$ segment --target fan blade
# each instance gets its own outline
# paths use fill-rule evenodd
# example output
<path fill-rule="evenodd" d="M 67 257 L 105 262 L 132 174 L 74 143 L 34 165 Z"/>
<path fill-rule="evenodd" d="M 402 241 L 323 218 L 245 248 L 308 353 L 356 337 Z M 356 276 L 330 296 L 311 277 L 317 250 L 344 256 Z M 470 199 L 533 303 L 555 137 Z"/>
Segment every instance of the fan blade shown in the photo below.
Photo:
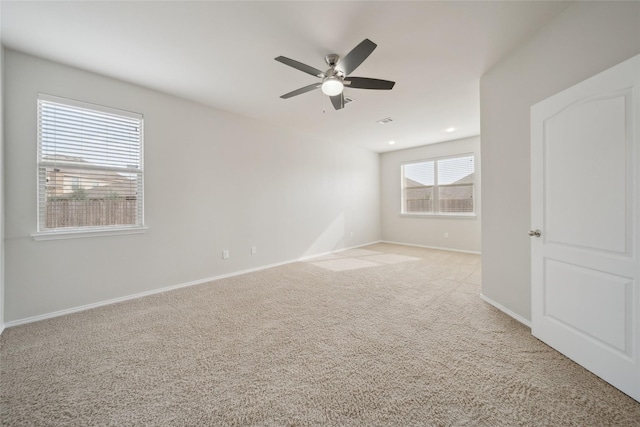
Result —
<path fill-rule="evenodd" d="M 348 77 L 343 80 L 350 83 L 346 86 L 350 88 L 365 89 L 388 90 L 392 89 L 396 83 L 392 81 L 378 79 L 357 77 Z"/>
<path fill-rule="evenodd" d="M 324 77 L 324 72 L 319 70 L 315 68 L 294 60 L 283 56 L 277 56 L 275 60 L 309 74 L 318 77 Z"/>
<path fill-rule="evenodd" d="M 343 92 L 338 95 L 332 96 L 330 98 L 335 110 L 339 110 L 343 108 L 344 108 L 344 94 Z"/>
<path fill-rule="evenodd" d="M 280 96 L 280 98 L 285 99 L 308 92 L 321 87 L 321 82 L 319 82 L 301 88 Z"/>
<path fill-rule="evenodd" d="M 336 68 L 341 71 L 346 75 L 348 75 L 356 69 L 373 51 L 378 46 L 368 39 L 366 39 L 348 53 L 345 57 L 341 59 Z"/>

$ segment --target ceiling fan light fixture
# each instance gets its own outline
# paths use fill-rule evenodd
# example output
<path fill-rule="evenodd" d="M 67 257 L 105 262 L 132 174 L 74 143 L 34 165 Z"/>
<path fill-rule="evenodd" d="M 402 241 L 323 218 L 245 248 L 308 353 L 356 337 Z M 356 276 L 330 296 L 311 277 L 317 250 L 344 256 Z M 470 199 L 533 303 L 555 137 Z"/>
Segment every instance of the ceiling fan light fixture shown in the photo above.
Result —
<path fill-rule="evenodd" d="M 317 83 L 308 85 L 280 96 L 283 100 L 321 88 L 323 94 L 330 97 L 333 107 L 338 111 L 353 99 L 344 96 L 344 86 L 355 89 L 388 90 L 392 89 L 396 82 L 372 78 L 349 76 L 353 71 L 361 65 L 364 60 L 368 58 L 377 45 L 369 39 L 365 39 L 353 49 L 342 59 L 336 54 L 325 55 L 325 61 L 329 67 L 325 72 L 295 60 L 280 55 L 274 59 L 279 62 L 320 79 Z"/>
<path fill-rule="evenodd" d="M 344 86 L 341 80 L 334 76 L 330 76 L 325 78 L 322 84 L 321 89 L 324 94 L 328 96 L 335 96 L 340 94 L 343 90 Z"/>

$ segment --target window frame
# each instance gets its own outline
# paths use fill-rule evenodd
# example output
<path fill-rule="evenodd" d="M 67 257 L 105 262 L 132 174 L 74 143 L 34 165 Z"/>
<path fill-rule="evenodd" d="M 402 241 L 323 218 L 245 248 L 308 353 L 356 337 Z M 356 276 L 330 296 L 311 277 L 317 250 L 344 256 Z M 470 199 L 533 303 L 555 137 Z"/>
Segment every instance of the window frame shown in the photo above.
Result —
<path fill-rule="evenodd" d="M 445 160 L 472 157 L 474 164 L 474 175 L 477 171 L 475 163 L 477 156 L 473 151 L 467 153 L 463 153 L 437 157 L 406 161 L 400 164 L 400 215 L 408 217 L 452 218 L 470 219 L 477 217 L 476 188 L 477 180 L 475 175 L 472 184 L 472 190 L 473 212 L 441 212 L 435 209 L 439 209 L 439 188 L 451 188 L 459 185 L 444 184 L 442 185 L 438 184 L 438 161 Z M 433 196 L 433 204 L 434 210 L 431 212 L 409 212 L 405 210 L 406 205 L 405 176 L 404 169 L 406 165 L 411 165 L 425 163 L 434 162 L 434 185 L 425 187 L 431 188 Z"/>
<path fill-rule="evenodd" d="M 145 233 L 148 229 L 145 225 L 145 218 L 144 201 L 145 197 L 144 182 L 144 115 L 142 114 L 91 103 L 46 94 L 38 92 L 37 97 L 36 127 L 37 125 L 36 151 L 36 232 L 31 235 L 34 240 L 48 240 L 63 239 Z M 74 108 L 79 108 L 106 114 L 137 120 L 139 124 L 139 166 L 135 168 L 119 169 L 115 166 L 83 165 L 81 167 L 100 171 L 111 172 L 117 169 L 138 174 L 140 199 L 136 206 L 136 224 L 99 225 L 52 228 L 47 228 L 43 222 L 43 211 L 42 202 L 46 200 L 46 184 L 49 180 L 46 176 L 42 177 L 41 168 L 51 167 L 54 162 L 42 158 L 41 107 L 41 101 L 60 104 Z M 79 164 L 68 163 L 68 168 L 79 168 Z"/>

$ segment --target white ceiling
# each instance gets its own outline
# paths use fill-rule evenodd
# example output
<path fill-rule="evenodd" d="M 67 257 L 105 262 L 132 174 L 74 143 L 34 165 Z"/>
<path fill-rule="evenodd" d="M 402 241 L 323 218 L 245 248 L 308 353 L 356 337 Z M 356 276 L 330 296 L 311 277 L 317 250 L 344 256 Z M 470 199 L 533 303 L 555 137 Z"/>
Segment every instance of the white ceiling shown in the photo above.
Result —
<path fill-rule="evenodd" d="M 295 128 L 322 138 L 357 145 L 378 152 L 383 152 L 480 134 L 479 101 L 479 78 L 504 55 L 525 41 L 547 22 L 567 7 L 568 2 L 544 1 L 403 2 L 397 1 L 276 2 L 268 1 L 247 2 L 189 1 L 32 2 L 3 0 L 0 4 L 3 44 L 7 47 L 123 80 L 287 128 Z M 345 95 L 356 99 L 342 110 L 334 111 L 329 100 L 318 90 L 285 100 L 280 95 L 315 82 L 314 77 L 275 61 L 276 56 L 282 55 L 325 70 L 324 55 L 331 53 L 345 55 L 367 37 L 379 46 L 352 75 L 393 80 L 396 84 L 392 91 L 345 89 Z M 395 119 L 391 124 L 381 125 L 375 121 L 388 117 Z M 448 127 L 456 127 L 455 133 L 444 132 Z M 387 144 L 389 140 L 396 140 L 394 147 Z"/>

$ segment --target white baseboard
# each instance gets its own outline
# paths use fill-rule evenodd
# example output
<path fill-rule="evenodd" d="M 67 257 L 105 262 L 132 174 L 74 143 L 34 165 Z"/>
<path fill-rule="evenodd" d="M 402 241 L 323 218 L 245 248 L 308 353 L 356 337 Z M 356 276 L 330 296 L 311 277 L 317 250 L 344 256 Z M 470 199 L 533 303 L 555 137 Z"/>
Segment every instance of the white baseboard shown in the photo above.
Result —
<path fill-rule="evenodd" d="M 508 315 L 529 328 L 531 328 L 531 322 L 523 317 L 515 313 L 509 309 L 482 294 L 480 294 L 481 299 Z"/>
<path fill-rule="evenodd" d="M 103 306 L 170 291 L 236 276 L 246 274 L 297 262 L 302 261 L 329 254 L 342 252 L 348 250 L 379 243 L 381 241 L 374 241 L 368 243 L 317 254 L 310 255 L 286 261 L 238 271 L 216 276 L 209 277 L 188 282 L 133 294 L 102 301 L 43 314 L 16 320 L 4 323 L 0 328 L 0 334 L 6 328 L 39 321 L 96 308 Z"/>
<path fill-rule="evenodd" d="M 385 243 L 396 244 L 400 245 L 418 247 L 423 248 L 440 250 L 449 251 L 455 252 L 466 253 L 481 255 L 481 252 L 475 251 L 471 251 L 453 248 L 440 247 L 416 244 L 400 242 L 382 240 L 379 242 Z"/>

